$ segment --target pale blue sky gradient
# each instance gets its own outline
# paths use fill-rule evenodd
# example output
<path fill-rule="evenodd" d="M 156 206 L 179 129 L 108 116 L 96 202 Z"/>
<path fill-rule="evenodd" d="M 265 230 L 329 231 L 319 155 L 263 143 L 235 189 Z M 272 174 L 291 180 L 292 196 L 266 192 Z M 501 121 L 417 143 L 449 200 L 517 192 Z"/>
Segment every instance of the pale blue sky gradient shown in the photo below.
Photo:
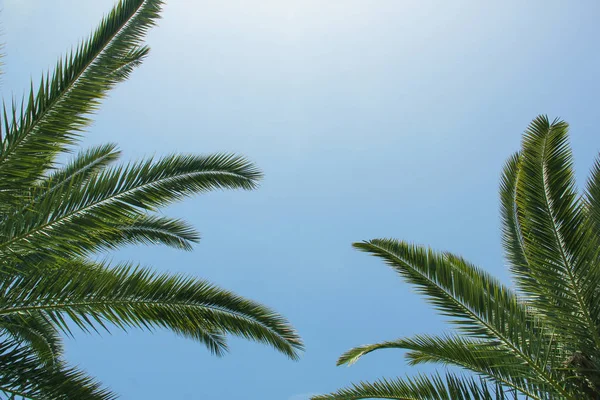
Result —
<path fill-rule="evenodd" d="M 175 152 L 239 152 L 249 157 L 266 173 L 260 189 L 254 192 L 223 192 L 190 199 L 167 210 L 171 215 L 185 217 L 202 231 L 203 239 L 193 252 L 185 253 L 163 248 L 136 247 L 110 255 L 115 259 L 137 260 L 161 270 L 193 274 L 271 306 L 289 318 L 303 336 L 307 350 L 299 363 L 290 361 L 264 346 L 232 339 L 230 354 L 218 360 L 201 346 L 165 332 L 118 332 L 100 337 L 81 334 L 67 342 L 67 358 L 90 372 L 127 399 L 232 399 L 305 400 L 309 394 L 330 391 L 354 381 L 416 373 L 396 350 L 371 355 L 350 368 L 335 367 L 336 357 L 352 346 L 414 334 L 443 331 L 442 319 L 383 264 L 351 249 L 351 242 L 378 237 L 396 237 L 459 253 L 507 281 L 501 250 L 497 193 L 500 172 L 505 159 L 518 149 L 521 133 L 538 113 L 561 117 L 570 122 L 578 175 L 582 182 L 600 147 L 598 121 L 600 79 L 600 4 L 596 1 L 561 1 L 245 0 L 167 1 L 163 21 L 150 33 L 151 58 L 106 99 L 84 143 L 118 142 L 126 160 Z M 5 98 L 18 95 L 72 45 L 88 33 L 113 4 L 113 0 L 0 0 L 6 66 L 0 89 Z"/>

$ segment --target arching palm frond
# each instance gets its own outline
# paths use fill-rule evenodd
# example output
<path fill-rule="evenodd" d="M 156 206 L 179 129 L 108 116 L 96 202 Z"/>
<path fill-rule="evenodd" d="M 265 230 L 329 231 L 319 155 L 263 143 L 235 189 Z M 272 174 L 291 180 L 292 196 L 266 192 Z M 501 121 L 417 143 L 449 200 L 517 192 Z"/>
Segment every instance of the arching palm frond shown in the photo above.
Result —
<path fill-rule="evenodd" d="M 34 210 L 16 214 L 6 219 L 5 226 L 12 228 L 0 238 L 0 253 L 10 256 L 27 254 L 43 248 L 45 252 L 53 251 L 81 255 L 86 255 L 103 247 L 116 244 L 105 240 L 119 235 L 118 227 L 132 220 L 139 220 L 144 217 L 146 212 L 154 211 L 186 196 L 218 189 L 254 189 L 261 174 L 254 165 L 241 157 L 224 154 L 206 156 L 191 156 L 175 155 L 155 161 L 150 160 L 129 165 L 105 169 L 90 177 L 81 185 L 61 185 L 38 201 Z M 132 239 L 138 234 L 141 242 L 157 240 L 142 237 L 146 229 L 130 230 L 121 234 Z M 181 230 L 182 224 L 163 224 L 165 232 L 175 225 Z M 78 182 L 80 176 L 74 179 Z"/>
<path fill-rule="evenodd" d="M 350 388 L 340 390 L 332 394 L 315 396 L 311 400 L 344 400 L 377 399 L 420 400 L 495 400 L 504 398 L 504 391 L 501 386 L 495 387 L 488 385 L 485 381 L 448 373 L 443 377 L 438 375 L 428 376 L 418 376 L 414 378 L 382 380 L 371 383 L 359 383 Z"/>
<path fill-rule="evenodd" d="M 61 335 L 72 335 L 70 328 L 76 326 L 87 332 L 119 328 L 166 329 L 206 345 L 213 354 L 222 355 L 227 349 L 227 336 L 233 335 L 265 344 L 295 360 L 303 346 L 300 338 L 287 320 L 267 307 L 195 278 L 156 273 L 149 269 L 123 265 L 112 267 L 94 262 L 99 252 L 133 244 L 164 245 L 188 251 L 201 238 L 196 229 L 185 221 L 164 215 L 162 208 L 187 197 L 216 190 L 256 188 L 263 173 L 244 157 L 230 154 L 194 155 L 174 155 L 116 165 L 120 153 L 113 144 L 97 146 L 80 152 L 65 164 L 58 163 L 72 151 L 102 100 L 115 85 L 126 79 L 148 54 L 149 48 L 143 44 L 144 36 L 160 16 L 162 0 L 120 0 L 89 38 L 57 63 L 55 70 L 46 74 L 21 102 L 5 101 L 0 118 L 0 393 L 12 398 L 51 399 L 111 399 L 115 396 L 81 372 L 66 365 L 62 354 Z"/>
<path fill-rule="evenodd" d="M 0 329 L 4 337 L 8 336 L 22 344 L 28 346 L 35 355 L 42 363 L 52 367 L 59 363 L 63 352 L 62 341 L 58 330 L 50 320 L 40 313 L 16 313 L 14 314 L 6 314 L 0 317 Z"/>
<path fill-rule="evenodd" d="M 550 123 L 546 117 L 537 117 L 524 134 L 522 163 L 517 186 L 517 207 L 525 251 L 528 256 L 530 273 L 537 284 L 525 292 L 532 295 L 532 303 L 540 312 L 550 315 L 546 320 L 559 333 L 564 334 L 575 347 L 588 353 L 600 351 L 600 336 L 598 323 L 592 319 L 590 313 L 597 314 L 600 306 L 592 295 L 594 289 L 587 287 L 589 268 L 595 260 L 590 257 L 589 240 L 594 240 L 587 232 L 586 216 L 575 187 L 572 156 L 568 143 L 568 128 L 566 123 L 556 120 Z M 536 301 L 538 293 L 544 295 L 543 301 Z"/>
<path fill-rule="evenodd" d="M 3 138 L 0 148 L 0 198 L 3 203 L 12 203 L 18 200 L 14 195 L 21 190 L 26 190 L 53 164 L 55 156 L 76 140 L 79 132 L 89 124 L 88 114 L 96 110 L 100 101 L 113 86 L 127 77 L 129 71 L 143 59 L 148 50 L 140 46 L 147 30 L 155 24 L 161 10 L 162 0 L 128 0 L 122 1 L 106 16 L 93 34 L 56 65 L 54 73 L 42 78 L 37 90 L 32 87 L 22 107 L 16 104 L 7 113 L 5 104 Z"/>
<path fill-rule="evenodd" d="M 65 366 L 63 362 L 58 363 L 50 367 L 40 363 L 36 355 L 27 347 L 22 346 L 15 340 L 7 339 L 0 342 L 0 392 L 12 398 L 23 398 L 37 400 L 66 399 L 99 400 L 114 400 L 116 396 L 79 370 Z"/>
<path fill-rule="evenodd" d="M 434 363 L 458 367 L 480 376 L 498 399 L 585 399 L 596 400 L 600 398 L 600 318 L 598 298 L 600 285 L 599 233 L 600 221 L 600 164 L 595 166 L 583 200 L 576 190 L 566 123 L 541 116 L 534 120 L 524 134 L 521 151 L 509 158 L 502 173 L 500 195 L 503 243 L 510 270 L 514 274 L 518 291 L 509 289 L 483 271 L 459 257 L 391 239 L 379 239 L 354 244 L 357 248 L 382 259 L 429 300 L 439 312 L 448 317 L 459 333 L 439 337 L 424 335 L 357 347 L 348 351 L 339 359 L 338 364 L 352 364 L 370 352 L 393 348 L 405 350 L 409 364 Z M 314 399 L 345 399 L 374 398 L 403 399 L 464 398 L 464 392 L 450 396 L 440 388 L 437 392 L 402 386 L 383 381 L 375 384 L 362 384 Z M 440 378 L 436 375 L 430 378 L 421 377 L 423 387 L 439 386 Z M 466 385 L 470 380 L 457 379 Z M 471 393 L 465 398 L 478 398 Z"/>
<path fill-rule="evenodd" d="M 286 320 L 264 306 L 241 297 L 203 281 L 178 275 L 158 274 L 148 269 L 125 265 L 112 268 L 79 260 L 67 266 L 58 266 L 55 270 L 40 269 L 22 276 L 6 275 L 0 278 L 0 316 L 39 315 L 45 319 L 53 321 L 56 327 L 68 333 L 69 329 L 65 317 L 74 322 L 83 330 L 96 330 L 99 326 L 108 329 L 108 324 L 119 327 L 157 328 L 163 327 L 206 344 L 216 354 L 221 354 L 226 350 L 223 334 L 232 334 L 269 344 L 292 358 L 297 358 L 297 350 L 301 348 L 301 341 Z"/>

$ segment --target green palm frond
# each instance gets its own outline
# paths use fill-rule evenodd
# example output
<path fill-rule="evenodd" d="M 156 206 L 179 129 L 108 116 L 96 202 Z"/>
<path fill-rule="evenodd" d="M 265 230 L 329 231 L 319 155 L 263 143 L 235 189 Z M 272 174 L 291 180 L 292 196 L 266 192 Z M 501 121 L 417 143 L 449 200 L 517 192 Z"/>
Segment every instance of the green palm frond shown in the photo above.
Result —
<path fill-rule="evenodd" d="M 527 290 L 537 285 L 537 280 L 531 276 L 531 272 L 528 259 L 524 247 L 523 233 L 519 224 L 517 202 L 517 185 L 521 162 L 521 157 L 520 153 L 516 153 L 508 159 L 503 170 L 500 186 L 501 216 L 502 224 L 502 233 L 503 245 L 506 257 L 509 262 L 509 267 L 515 278 L 519 286 Z"/>
<path fill-rule="evenodd" d="M 29 347 L 34 354 L 38 357 L 41 362 L 51 367 L 60 361 L 63 351 L 62 340 L 57 329 L 43 314 L 37 313 L 20 313 L 11 315 L 3 315 L 0 319 L 0 331 L 5 336 L 10 336 L 14 340 Z"/>
<path fill-rule="evenodd" d="M 355 248 L 381 258 L 409 282 L 417 286 L 419 292 L 427 296 L 428 300 L 443 314 L 452 318 L 452 322 L 466 333 L 483 339 L 498 340 L 512 348 L 517 343 L 524 344 L 535 340 L 534 336 L 544 332 L 533 330 L 536 328 L 528 311 L 518 300 L 516 294 L 483 271 L 448 253 L 437 253 L 430 249 L 391 239 L 375 239 L 370 241 L 352 244 Z M 529 349 L 516 347 L 512 350 L 521 357 L 528 358 Z M 514 326 L 525 326 L 527 330 L 514 330 Z"/>
<path fill-rule="evenodd" d="M 362 356 L 381 349 L 397 349 L 408 350 L 406 356 L 411 366 L 423 363 L 433 363 L 457 366 L 474 372 L 485 378 L 490 379 L 532 399 L 542 399 L 547 396 L 543 393 L 553 392 L 546 385 L 544 381 L 539 379 L 533 370 L 498 343 L 454 335 L 447 335 L 440 337 L 425 335 L 421 335 L 411 338 L 407 338 L 356 347 L 343 354 L 338 361 L 338 365 L 351 365 L 359 360 Z M 555 349 L 551 345 L 547 350 L 551 351 Z"/>
<path fill-rule="evenodd" d="M 37 204 L 33 212 L 18 214 L 6 220 L 5 225 L 11 228 L 0 241 L 0 252 L 9 256 L 31 252 L 43 247 L 44 251 L 58 250 L 79 255 L 98 250 L 96 232 L 102 235 L 129 220 L 139 218 L 139 211 L 152 211 L 190 195 L 217 189 L 254 189 L 261 174 L 255 166 L 242 157 L 224 154 L 205 156 L 190 156 L 176 155 L 163 158 L 155 162 L 150 160 L 123 167 L 110 168 L 90 177 L 83 185 L 65 186 L 56 189 Z M 122 234 L 132 236 L 132 232 Z"/>
<path fill-rule="evenodd" d="M 96 330 L 99 326 L 108 329 L 107 323 L 120 328 L 133 327 L 152 329 L 162 327 L 204 343 L 216 354 L 222 354 L 226 349 L 222 338 L 224 334 L 231 334 L 268 344 L 295 360 L 302 345 L 301 340 L 287 321 L 268 308 L 202 281 L 177 275 L 158 274 L 146 269 L 124 265 L 113 268 L 82 262 L 78 264 L 57 268 L 53 270 L 41 269 L 22 276 L 8 275 L 0 277 L 0 316 L 10 316 L 25 313 L 40 313 L 46 318 L 53 321 L 57 327 L 69 333 L 66 316 L 83 330 Z"/>
<path fill-rule="evenodd" d="M 15 340 L 5 340 L 0 343 L 0 393 L 10 396 L 38 400 L 66 400 L 70 399 L 93 400 L 112 400 L 116 398 L 114 394 L 104 388 L 97 382 L 75 368 L 66 367 L 63 363 L 56 364 L 50 367 L 40 363 L 35 354 L 26 347 L 22 347 Z"/>
<path fill-rule="evenodd" d="M 85 150 L 76 155 L 70 162 L 63 167 L 55 170 L 35 185 L 36 191 L 34 198 L 36 202 L 40 202 L 47 196 L 66 185 L 81 185 L 97 174 L 119 158 L 121 154 L 115 144 L 105 144 L 103 145 L 95 146 Z"/>
<path fill-rule="evenodd" d="M 543 116 L 534 120 L 524 135 L 522 166 L 520 170 L 517 188 L 519 220 L 523 233 L 525 251 L 528 256 L 530 271 L 538 284 L 526 291 L 531 294 L 533 304 L 543 312 L 553 316 L 549 320 L 558 331 L 570 336 L 572 343 L 587 349 L 600 349 L 599 325 L 592 319 L 590 313 L 598 314 L 599 303 L 591 295 L 595 292 L 586 286 L 590 264 L 596 261 L 589 255 L 589 246 L 584 245 L 588 239 L 584 213 L 575 185 L 572 156 L 568 142 L 568 127 L 566 123 L 556 120 L 551 123 Z M 535 296 L 539 291 L 544 297 L 537 302 Z"/>
<path fill-rule="evenodd" d="M 588 180 L 584 199 L 589 215 L 591 221 L 597 234 L 600 233 L 600 158 L 597 158 L 592 168 L 591 174 Z"/>
<path fill-rule="evenodd" d="M 151 215 L 139 215 L 129 219 L 123 218 L 119 223 L 112 226 L 108 232 L 109 236 L 101 241 L 110 247 L 115 248 L 124 244 L 147 244 L 151 245 L 160 244 L 188 251 L 192 249 L 192 245 L 200 240 L 200 236 L 196 229 L 182 220 Z"/>
<path fill-rule="evenodd" d="M 57 63 L 53 73 L 48 72 L 34 89 L 33 83 L 25 100 L 4 102 L 0 118 L 0 395 L 38 399 L 113 399 L 113 395 L 81 372 L 66 365 L 62 355 L 61 334 L 72 335 L 70 328 L 77 326 L 86 332 L 137 327 L 152 331 L 163 328 L 205 344 L 213 354 L 221 355 L 227 350 L 227 336 L 232 335 L 266 344 L 295 360 L 304 345 L 287 320 L 270 309 L 201 280 L 177 275 L 161 274 L 127 264 L 115 267 L 93 262 L 100 252 L 134 244 L 165 245 L 188 251 L 201 238 L 196 229 L 184 221 L 162 215 L 162 208 L 190 196 L 221 189 L 255 189 L 263 174 L 244 157 L 229 154 L 197 155 L 174 155 L 116 166 L 120 153 L 113 144 L 97 146 L 80 152 L 66 164 L 58 163 L 71 151 L 109 90 L 129 77 L 148 55 L 149 49 L 143 42 L 146 32 L 158 21 L 162 0 L 120 0 L 91 35 Z"/>
<path fill-rule="evenodd" d="M 25 189 L 39 178 L 52 165 L 55 155 L 74 142 L 79 134 L 89 123 L 88 115 L 96 110 L 100 101 L 113 86 L 127 77 L 130 70 L 146 56 L 148 50 L 140 44 L 148 29 L 155 24 L 160 12 L 162 0 L 123 0 L 106 16 L 93 34 L 56 65 L 54 73 L 43 78 L 37 90 L 32 87 L 22 107 L 13 103 L 12 110 L 7 112 L 5 104 L 3 141 L 0 147 L 0 197 L 5 203 L 17 200 L 10 197 L 15 193 Z"/>
<path fill-rule="evenodd" d="M 600 398 L 600 221 L 600 161 L 595 164 L 583 197 L 578 194 L 575 183 L 572 156 L 568 141 L 568 125 L 562 121 L 540 116 L 530 124 L 524 135 L 521 150 L 508 159 L 501 176 L 500 195 L 503 244 L 509 267 L 515 278 L 517 290 L 509 289 L 482 270 L 457 256 L 391 239 L 379 239 L 353 244 L 359 249 L 382 259 L 427 298 L 458 329 L 458 333 L 439 337 L 424 335 L 357 347 L 342 355 L 337 364 L 351 364 L 370 352 L 393 348 L 405 350 L 409 364 L 434 363 L 459 368 L 479 376 L 497 399 L 575 400 Z M 397 398 L 423 399 L 444 398 L 476 398 L 476 394 L 447 395 L 438 375 L 429 378 L 419 377 L 423 381 L 416 387 L 400 379 L 401 388 L 387 381 L 359 385 L 314 399 Z M 456 378 L 464 384 L 472 381 Z"/>
<path fill-rule="evenodd" d="M 31 192 L 23 195 L 23 204 L 12 210 L 12 216 L 20 215 L 26 211 L 35 211 L 34 205 L 41 202 L 55 191 L 65 186 L 73 187 L 82 185 L 90 178 L 119 158 L 120 154 L 113 143 L 93 147 L 81 152 L 70 162 L 63 167 L 58 168 L 38 182 L 32 187 Z"/>
<path fill-rule="evenodd" d="M 325 395 L 312 396 L 310 400 L 344 400 L 377 399 L 420 400 L 490 400 L 503 399 L 504 391 L 503 387 L 491 387 L 482 380 L 447 373 L 444 378 L 438 375 L 428 376 L 418 376 L 414 378 L 398 379 L 385 379 L 370 383 L 362 382 L 346 389 L 341 389 L 337 392 Z"/>
<path fill-rule="evenodd" d="M 547 365 L 552 359 L 537 356 L 547 347 L 549 333 L 536 323 L 533 317 L 513 292 L 486 273 L 460 258 L 449 253 L 437 253 L 427 248 L 412 245 L 392 239 L 376 239 L 367 242 L 355 243 L 353 247 L 381 258 L 417 288 L 442 314 L 452 318 L 451 322 L 468 335 L 478 338 L 496 341 L 516 358 L 534 371 L 539 380 L 552 387 L 559 393 L 567 395 L 558 378 Z"/>

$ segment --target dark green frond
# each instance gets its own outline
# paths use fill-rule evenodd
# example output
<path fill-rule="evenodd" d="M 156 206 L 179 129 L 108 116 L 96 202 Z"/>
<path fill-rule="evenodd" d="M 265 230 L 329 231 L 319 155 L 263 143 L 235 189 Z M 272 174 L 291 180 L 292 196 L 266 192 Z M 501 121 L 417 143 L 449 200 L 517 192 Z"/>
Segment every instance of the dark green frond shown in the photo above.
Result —
<path fill-rule="evenodd" d="M 125 244 L 144 244 L 153 245 L 160 244 L 184 250 L 191 250 L 193 243 L 197 243 L 200 239 L 200 235 L 194 227 L 179 219 L 175 219 L 150 215 L 140 215 L 129 219 L 123 218 L 122 222 L 112 226 L 105 241 L 106 244 L 115 247 Z"/>
<path fill-rule="evenodd" d="M 0 318 L 0 331 L 5 338 L 8 335 L 23 346 L 28 346 L 43 364 L 51 366 L 57 363 L 63 351 L 62 340 L 56 328 L 41 314 L 34 312 L 32 313 L 23 313 L 11 315 L 5 315 Z"/>
<path fill-rule="evenodd" d="M 70 162 L 63 167 L 57 169 L 47 176 L 38 182 L 32 187 L 31 194 L 24 198 L 25 204 L 20 205 L 11 213 L 19 215 L 26 211 L 30 211 L 37 212 L 33 206 L 44 201 L 49 196 L 60 188 L 69 187 L 79 187 L 91 177 L 119 158 L 120 154 L 113 143 L 93 147 L 81 152 Z"/>
<path fill-rule="evenodd" d="M 519 215 L 519 223 L 523 232 L 524 246 L 534 284 L 524 288 L 535 306 L 549 317 L 548 321 L 558 333 L 567 337 L 566 342 L 581 350 L 597 352 L 600 357 L 600 327 L 591 315 L 600 315 L 600 306 L 596 297 L 597 288 L 588 286 L 591 277 L 590 272 L 597 271 L 597 261 L 593 255 L 597 250 L 588 245 L 592 238 L 587 230 L 586 217 L 575 186 L 572 155 L 568 141 L 568 125 L 564 122 L 556 120 L 551 123 L 544 115 L 534 120 L 524 134 L 522 156 L 517 185 L 517 200 Z"/>
<path fill-rule="evenodd" d="M 10 200 L 8 194 L 24 189 L 41 177 L 44 171 L 52 165 L 55 156 L 75 141 L 78 135 L 89 123 L 88 115 L 96 110 L 100 101 L 113 86 L 127 77 L 132 68 L 140 62 L 147 53 L 147 48 L 139 47 L 148 29 L 155 24 L 160 12 L 162 0 L 121 0 L 102 21 L 90 38 L 84 41 L 72 52 L 58 62 L 53 73 L 42 78 L 37 90 L 32 87 L 24 103 L 23 111 L 19 113 L 15 104 L 6 115 L 12 115 L 11 122 L 5 117 L 5 130 L 0 152 L 0 192 L 4 201 Z"/>
<path fill-rule="evenodd" d="M 520 153 L 516 153 L 508 159 L 504 167 L 501 179 L 500 188 L 502 234 L 503 245 L 511 272 L 513 273 L 518 285 L 524 287 L 526 291 L 533 286 L 537 285 L 536 279 L 531 276 L 531 272 L 524 246 L 524 239 L 518 219 L 517 198 L 517 185 L 521 161 L 521 157 Z"/>
<path fill-rule="evenodd" d="M 380 349 L 397 349 L 408 350 L 406 356 L 411 365 L 423 363 L 436 363 L 457 366 L 479 374 L 485 378 L 498 382 L 532 399 L 539 399 L 546 398 L 546 394 L 554 391 L 543 382 L 537 379 L 536 373 L 509 350 L 497 343 L 493 342 L 466 338 L 458 335 L 437 337 L 426 335 L 421 335 L 411 338 L 406 338 L 353 348 L 342 355 L 338 361 L 338 365 L 346 364 L 351 365 L 364 355 Z M 554 347 L 550 346 L 545 353 L 553 351 Z"/>
<path fill-rule="evenodd" d="M 25 398 L 39 400 L 68 400 L 72 399 L 85 400 L 111 400 L 117 398 L 111 392 L 101 387 L 99 383 L 90 378 L 80 371 L 60 363 L 50 367 L 41 364 L 34 353 L 27 348 L 19 346 L 17 342 L 10 340 L 0 342 L 0 392 L 10 396 L 19 396 Z"/>
<path fill-rule="evenodd" d="M 496 341 L 534 371 L 539 380 L 544 382 L 563 395 L 567 394 L 555 373 L 547 369 L 546 362 L 553 361 L 537 357 L 547 344 L 548 333 L 540 325 L 536 324 L 526 308 L 514 293 L 485 272 L 468 263 L 461 258 L 448 253 L 437 253 L 429 249 L 390 239 L 376 239 L 367 242 L 355 243 L 353 247 L 381 258 L 409 282 L 416 286 L 418 291 L 426 296 L 429 301 L 443 314 L 452 318 L 452 323 L 457 324 L 460 329 L 472 337 Z"/>
<path fill-rule="evenodd" d="M 381 380 L 371 383 L 362 382 L 346 389 L 342 389 L 334 393 L 325 395 L 313 396 L 310 400 L 344 400 L 377 399 L 422 400 L 489 400 L 504 399 L 504 391 L 502 387 L 491 387 L 483 381 L 447 373 L 445 378 L 435 375 L 429 377 L 419 376 L 414 378 Z"/>
<path fill-rule="evenodd" d="M 80 152 L 65 166 L 54 171 L 35 185 L 42 194 L 47 195 L 66 185 L 71 186 L 77 186 L 86 182 L 119 158 L 121 154 L 116 144 L 106 144 L 95 146 Z M 44 199 L 40 197 L 36 197 L 36 202 Z"/>
<path fill-rule="evenodd" d="M 120 328 L 135 327 L 150 329 L 161 327 L 204 343 L 214 352 L 218 354 L 225 350 L 222 334 L 230 334 L 265 343 L 292 358 L 297 358 L 297 351 L 303 348 L 301 340 L 285 319 L 266 307 L 216 287 L 207 282 L 178 275 L 157 274 L 147 269 L 122 266 L 110 269 L 81 262 L 72 266 L 59 267 L 55 270 L 33 270 L 24 277 L 6 276 L 0 277 L 0 315 L 13 315 L 25 312 L 40 312 L 68 334 L 67 318 L 85 330 L 107 327 L 107 322 Z"/>
<path fill-rule="evenodd" d="M 589 214 L 589 218 L 592 220 L 596 234 L 600 236 L 600 158 L 597 158 L 593 166 L 587 183 L 585 201 Z"/>
<path fill-rule="evenodd" d="M 170 156 L 155 162 L 151 160 L 123 167 L 107 169 L 91 177 L 81 186 L 63 186 L 36 204 L 35 212 L 16 215 L 4 224 L 12 229 L 0 239 L 0 253 L 11 256 L 33 252 L 42 247 L 46 251 L 59 250 L 64 254 L 84 255 L 97 249 L 93 244 L 98 242 L 94 236 L 97 231 L 102 236 L 117 224 L 121 225 L 141 211 L 152 211 L 190 195 L 217 189 L 253 189 L 262 175 L 253 164 L 241 157 L 223 154 L 204 156 Z"/>

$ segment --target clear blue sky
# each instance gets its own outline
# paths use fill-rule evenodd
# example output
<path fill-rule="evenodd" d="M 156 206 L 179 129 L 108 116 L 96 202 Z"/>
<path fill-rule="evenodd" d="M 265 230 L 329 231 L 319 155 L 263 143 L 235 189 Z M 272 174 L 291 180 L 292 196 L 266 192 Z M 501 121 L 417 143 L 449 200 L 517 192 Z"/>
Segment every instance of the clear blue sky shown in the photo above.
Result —
<path fill-rule="evenodd" d="M 109 96 L 86 136 L 85 143 L 118 142 L 127 159 L 177 152 L 238 151 L 255 161 L 267 175 L 256 192 L 222 192 L 191 199 L 169 209 L 169 214 L 186 218 L 201 230 L 204 238 L 192 253 L 162 248 L 137 247 L 110 254 L 115 260 L 130 259 L 164 270 L 196 275 L 276 308 L 291 320 L 305 340 L 307 350 L 300 362 L 291 362 L 267 347 L 232 339 L 230 354 L 218 360 L 200 345 L 164 332 L 116 332 L 98 337 L 81 334 L 67 342 L 67 358 L 93 374 L 127 399 L 231 399 L 306 400 L 309 394 L 329 391 L 356 381 L 415 373 L 404 362 L 401 351 L 375 353 L 349 368 L 334 367 L 337 356 L 352 346 L 419 333 L 447 330 L 435 313 L 383 264 L 351 249 L 351 242 L 377 237 L 396 237 L 459 253 L 507 281 L 500 243 L 497 191 L 500 171 L 506 157 L 518 149 L 521 132 L 539 112 L 569 121 L 580 183 L 600 148 L 598 121 L 600 101 L 600 5 L 597 1 L 265 0 L 169 1 L 162 22 L 147 38 L 152 50 L 149 60 Z M 0 88 L 4 96 L 18 95 L 63 53 L 91 30 L 114 0 L 3 0 L 0 15 L 7 63 Z"/>

